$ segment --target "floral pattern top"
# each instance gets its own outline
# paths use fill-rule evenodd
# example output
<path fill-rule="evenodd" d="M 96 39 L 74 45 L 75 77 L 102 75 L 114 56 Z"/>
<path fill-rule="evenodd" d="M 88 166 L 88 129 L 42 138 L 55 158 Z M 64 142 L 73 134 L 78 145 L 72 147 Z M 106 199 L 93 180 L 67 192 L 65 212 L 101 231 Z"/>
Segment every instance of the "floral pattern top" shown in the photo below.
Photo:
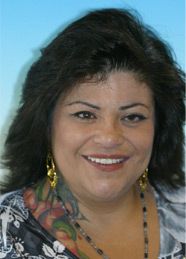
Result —
<path fill-rule="evenodd" d="M 0 258 L 10 258 L 49 259 L 53 258 L 60 259 L 77 259 L 78 257 L 70 252 L 65 246 L 49 234 L 35 219 L 30 212 L 25 206 L 23 198 L 23 189 L 0 196 Z M 159 216 L 160 230 L 160 250 L 159 259 L 184 259 L 184 248 L 185 238 L 184 221 L 185 211 L 183 190 L 177 194 L 166 192 L 162 193 L 154 190 L 157 203 L 157 207 Z"/>

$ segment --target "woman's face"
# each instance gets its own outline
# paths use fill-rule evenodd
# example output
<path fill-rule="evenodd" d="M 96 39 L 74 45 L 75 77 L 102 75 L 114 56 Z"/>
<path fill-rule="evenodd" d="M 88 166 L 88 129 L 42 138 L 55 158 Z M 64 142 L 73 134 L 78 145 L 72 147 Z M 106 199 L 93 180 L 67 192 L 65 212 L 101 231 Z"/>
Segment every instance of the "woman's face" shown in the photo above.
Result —
<path fill-rule="evenodd" d="M 154 106 L 151 92 L 146 84 L 138 80 L 134 74 L 129 72 L 114 72 L 103 82 L 89 82 L 80 84 L 71 91 L 67 97 L 58 101 L 56 108 L 54 112 L 52 131 L 52 146 L 55 162 L 59 172 L 62 174 L 74 195 L 82 199 L 91 199 L 95 201 L 110 201 L 118 198 L 125 194 L 136 181 L 148 166 L 152 150 L 154 134 Z"/>

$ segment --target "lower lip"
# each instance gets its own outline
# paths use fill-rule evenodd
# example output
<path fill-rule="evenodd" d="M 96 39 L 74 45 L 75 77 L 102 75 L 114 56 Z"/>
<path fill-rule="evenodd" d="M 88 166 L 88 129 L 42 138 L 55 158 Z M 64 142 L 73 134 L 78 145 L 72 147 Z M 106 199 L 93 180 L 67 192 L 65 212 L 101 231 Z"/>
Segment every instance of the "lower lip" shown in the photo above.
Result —
<path fill-rule="evenodd" d="M 93 166 L 98 169 L 102 171 L 109 172 L 116 171 L 120 169 L 124 166 L 125 162 L 130 158 L 126 158 L 125 160 L 120 163 L 112 164 L 101 164 L 93 162 L 87 159 L 85 160 L 88 162 Z"/>

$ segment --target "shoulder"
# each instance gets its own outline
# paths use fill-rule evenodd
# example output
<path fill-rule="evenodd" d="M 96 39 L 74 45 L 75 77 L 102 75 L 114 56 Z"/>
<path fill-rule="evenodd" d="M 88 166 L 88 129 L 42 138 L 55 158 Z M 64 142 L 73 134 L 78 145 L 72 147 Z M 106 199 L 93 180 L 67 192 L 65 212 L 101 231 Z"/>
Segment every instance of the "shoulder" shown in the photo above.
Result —
<path fill-rule="evenodd" d="M 25 206 L 23 195 L 23 190 L 19 190 L 14 192 L 8 193 L 0 196 L 0 258 L 15 258 L 19 259 L 24 258 L 35 258 L 42 259 L 55 258 L 74 259 L 78 258 L 66 249 L 64 245 L 50 236 L 48 234 L 32 216 L 29 211 Z"/>
<path fill-rule="evenodd" d="M 5 194 L 0 197 L 0 218 L 3 225 L 3 226 L 7 226 L 13 224 L 14 226 L 19 225 L 20 222 L 22 222 L 28 218 L 29 212 L 28 214 L 28 209 L 25 207 L 23 199 L 22 190 L 18 190 L 10 193 Z"/>
<path fill-rule="evenodd" d="M 0 212 L 2 215 L 2 212 L 7 211 L 10 213 L 13 211 L 14 213 L 23 214 L 23 216 L 28 216 L 28 210 L 26 208 L 24 204 L 23 197 L 23 192 L 22 190 L 18 190 L 16 191 L 4 194 L 0 196 Z"/>
<path fill-rule="evenodd" d="M 20 190 L 9 193 L 0 196 L 0 258 L 5 258 L 3 257 L 10 258 L 19 258 L 18 256 L 16 257 L 16 253 L 13 248 L 12 241 L 12 240 L 19 239 L 19 236 L 17 236 L 18 231 L 20 228 L 21 223 L 25 221 L 28 217 L 28 210 L 25 208 L 23 200 L 22 192 L 23 191 Z M 21 244 L 19 244 L 19 247 L 21 247 Z"/>
<path fill-rule="evenodd" d="M 177 258 L 183 258 L 178 255 L 183 255 L 182 249 L 183 251 L 183 244 L 186 242 L 185 237 L 185 198 L 185 188 L 181 188 L 176 190 L 169 190 L 161 185 L 161 188 L 155 188 L 154 191 L 155 196 L 157 205 L 157 209 L 159 217 L 160 233 L 160 258 L 169 258 L 165 256 L 178 256 Z"/>

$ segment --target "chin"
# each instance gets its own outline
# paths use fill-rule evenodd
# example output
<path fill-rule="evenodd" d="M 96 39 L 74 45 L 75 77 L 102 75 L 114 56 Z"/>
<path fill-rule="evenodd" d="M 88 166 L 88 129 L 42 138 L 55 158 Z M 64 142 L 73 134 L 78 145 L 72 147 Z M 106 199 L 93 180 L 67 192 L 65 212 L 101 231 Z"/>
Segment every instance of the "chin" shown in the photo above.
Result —
<path fill-rule="evenodd" d="M 99 186 L 99 189 L 97 185 L 95 189 L 94 187 L 94 193 L 93 191 L 93 187 L 91 190 L 92 194 L 95 198 L 95 200 L 105 202 L 113 201 L 118 199 L 128 190 L 126 190 L 123 188 L 116 188 L 108 186 Z"/>

